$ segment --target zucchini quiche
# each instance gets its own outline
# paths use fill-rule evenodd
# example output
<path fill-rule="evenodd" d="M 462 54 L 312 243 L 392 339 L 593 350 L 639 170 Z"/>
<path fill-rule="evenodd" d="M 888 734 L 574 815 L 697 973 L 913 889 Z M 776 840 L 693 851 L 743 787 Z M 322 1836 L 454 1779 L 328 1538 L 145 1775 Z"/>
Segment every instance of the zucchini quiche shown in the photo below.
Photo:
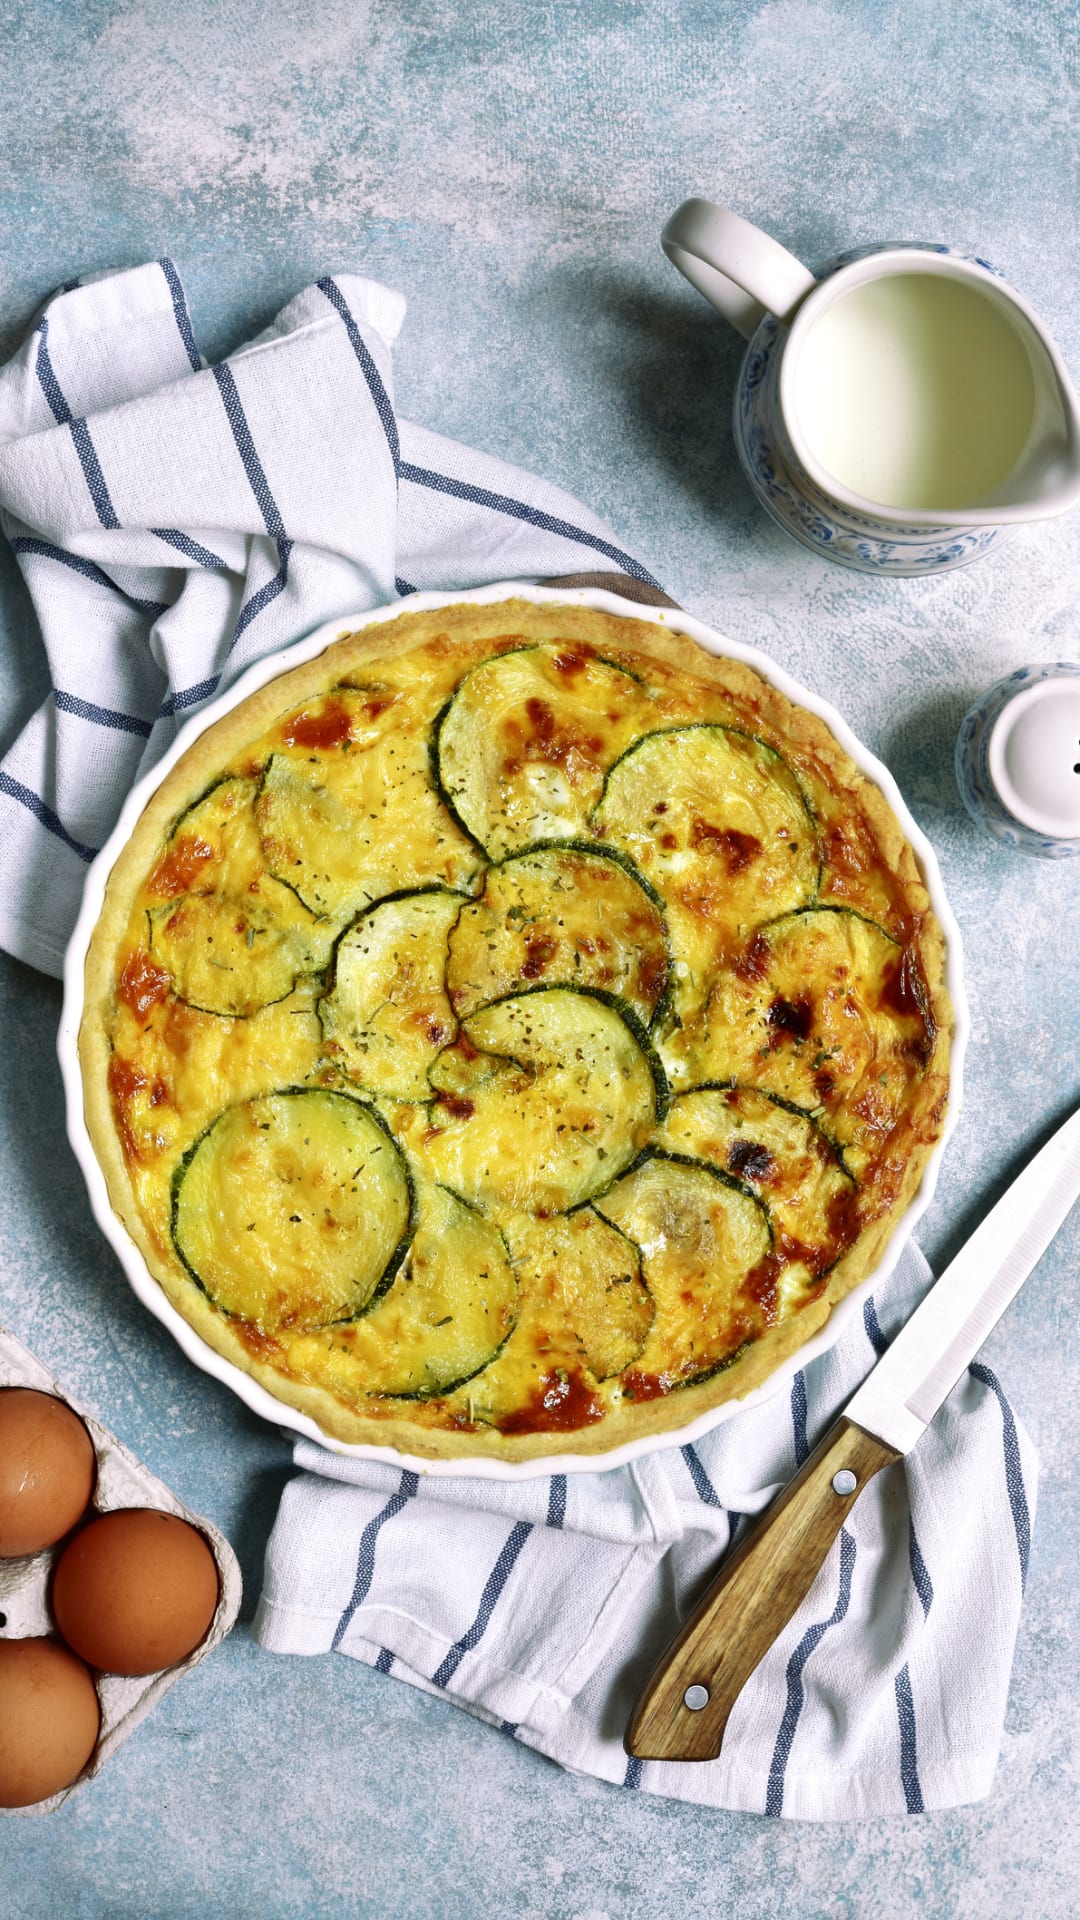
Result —
<path fill-rule="evenodd" d="M 380 1444 L 432 1459 L 594 1453 L 672 1430 L 763 1382 L 874 1266 L 943 1131 L 951 1028 L 943 939 L 911 849 L 884 798 L 819 721 L 738 661 L 713 656 L 665 624 L 558 602 L 518 599 L 417 611 L 371 625 L 262 687 L 205 730 L 159 785 L 114 867 L 88 954 L 80 1048 L 88 1126 L 115 1207 L 165 1294 L 203 1340 L 338 1442 Z"/>

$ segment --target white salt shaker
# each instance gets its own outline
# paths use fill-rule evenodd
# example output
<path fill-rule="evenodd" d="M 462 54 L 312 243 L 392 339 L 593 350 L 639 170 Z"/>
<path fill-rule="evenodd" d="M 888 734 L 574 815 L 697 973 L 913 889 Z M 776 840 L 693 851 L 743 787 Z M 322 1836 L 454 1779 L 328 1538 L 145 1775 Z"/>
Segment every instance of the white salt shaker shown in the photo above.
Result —
<path fill-rule="evenodd" d="M 962 799 L 973 818 L 1003 843 L 1040 857 L 1059 858 L 1080 853 L 1080 663 L 1063 662 L 1020 668 L 993 686 L 966 715 L 956 744 L 956 776 Z"/>

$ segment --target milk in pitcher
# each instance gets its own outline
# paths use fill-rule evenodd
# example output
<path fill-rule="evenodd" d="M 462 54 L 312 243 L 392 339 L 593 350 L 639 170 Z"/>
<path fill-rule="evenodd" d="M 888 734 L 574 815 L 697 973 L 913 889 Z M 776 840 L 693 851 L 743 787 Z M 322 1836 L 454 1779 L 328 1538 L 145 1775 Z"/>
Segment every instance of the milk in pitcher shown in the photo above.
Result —
<path fill-rule="evenodd" d="M 1023 457 L 1035 414 L 1036 388 L 1028 347 L 1004 307 L 975 285 L 927 273 L 898 272 L 860 284 L 824 308 L 801 344 L 794 390 L 794 409 L 809 452 L 842 487 L 872 502 L 899 509 L 959 509 L 989 498 Z"/>

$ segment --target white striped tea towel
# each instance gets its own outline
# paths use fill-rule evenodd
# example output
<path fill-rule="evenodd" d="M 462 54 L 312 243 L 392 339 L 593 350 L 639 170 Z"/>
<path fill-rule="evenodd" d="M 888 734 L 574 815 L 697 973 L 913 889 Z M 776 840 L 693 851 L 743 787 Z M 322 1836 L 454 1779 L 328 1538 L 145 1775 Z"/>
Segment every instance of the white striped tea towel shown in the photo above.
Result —
<path fill-rule="evenodd" d="M 627 1760 L 621 1739 L 634 1699 L 652 1664 L 740 1528 L 794 1472 L 925 1290 L 930 1274 L 914 1245 L 832 1349 L 796 1374 L 792 1386 L 689 1444 L 611 1471 L 510 1483 L 416 1475 L 381 1463 L 338 1457 L 304 1440 L 294 1448 L 303 1473 L 286 1486 L 267 1552 L 265 1581 L 254 1630 L 260 1644 L 283 1655 L 339 1651 L 450 1700 L 562 1765 L 631 1788 L 740 1811 L 817 1820 L 916 1813 L 981 1799 L 990 1789 L 998 1754 L 1030 1543 L 1037 1456 L 990 1370 L 976 1362 L 909 1458 L 878 1476 L 861 1496 L 809 1595 L 738 1698 L 718 1761 L 685 1763 Z"/>
<path fill-rule="evenodd" d="M 737 1527 L 792 1471 L 926 1283 L 926 1265 L 913 1249 L 834 1351 L 796 1376 L 793 1389 L 689 1446 L 617 1471 L 516 1483 L 431 1478 L 337 1457 L 304 1442 L 271 1541 L 257 1632 L 264 1646 L 296 1654 L 338 1649 L 453 1700 L 554 1759 L 624 1785 L 757 1812 L 823 1818 L 944 1807 L 987 1792 L 998 1748 L 1029 1543 L 1035 1456 L 991 1374 L 974 1366 L 912 1458 L 867 1489 L 806 1603 L 743 1694 L 719 1762 L 693 1767 L 626 1762 L 620 1736 L 637 1684 Z M 254 660 L 325 621 L 427 586 L 441 590 L 604 567 L 655 585 L 592 514 L 545 482 L 395 418 L 390 353 L 405 309 L 399 295 L 352 275 L 327 278 L 300 294 L 259 338 L 217 367 L 203 365 L 177 273 L 166 260 L 69 286 L 48 303 L 19 354 L 0 372 L 0 516 L 26 578 L 45 638 L 52 691 L 0 764 L 0 943 L 33 965 L 58 972 L 87 863 L 111 827 L 128 786 L 162 753 L 180 720 Z"/>
<path fill-rule="evenodd" d="M 87 868 L 136 778 L 159 758 L 183 720 L 254 661 L 339 616 L 379 606 L 419 588 L 451 590 L 600 569 L 656 584 L 590 512 L 545 481 L 395 417 L 390 353 L 405 310 L 401 295 L 353 275 L 327 276 L 298 295 L 263 334 L 218 366 L 203 365 L 177 270 L 168 259 L 67 286 L 47 304 L 21 349 L 0 372 L 0 518 L 27 582 L 45 641 L 52 691 L 0 763 L 0 944 L 33 966 L 58 974 Z"/>

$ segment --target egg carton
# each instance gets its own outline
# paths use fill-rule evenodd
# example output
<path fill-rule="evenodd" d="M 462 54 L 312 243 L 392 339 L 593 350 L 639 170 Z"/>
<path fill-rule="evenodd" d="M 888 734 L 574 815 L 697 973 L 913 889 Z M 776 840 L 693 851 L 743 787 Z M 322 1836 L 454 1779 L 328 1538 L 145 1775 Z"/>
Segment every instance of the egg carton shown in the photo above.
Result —
<path fill-rule="evenodd" d="M 234 1624 L 241 1600 L 241 1575 L 236 1557 L 226 1538 L 204 1518 L 191 1512 L 73 1397 L 16 1338 L 0 1325 L 0 1387 L 25 1386 L 58 1396 L 84 1421 L 93 1442 L 97 1464 L 97 1478 L 90 1511 L 95 1514 L 121 1508 L 142 1507 L 168 1512 L 193 1524 L 206 1539 L 213 1552 L 220 1579 L 219 1600 L 210 1631 L 195 1652 L 170 1669 L 144 1676 L 95 1675 L 101 1710 L 101 1732 L 90 1764 L 73 1784 L 47 1799 L 26 1807 L 0 1810 L 0 1819 L 6 1814 L 36 1815 L 50 1812 L 90 1782 L 166 1691 L 217 1646 Z M 0 1637 L 11 1639 L 57 1633 L 47 1602 L 52 1569 L 67 1540 L 33 1556 L 0 1561 Z"/>

